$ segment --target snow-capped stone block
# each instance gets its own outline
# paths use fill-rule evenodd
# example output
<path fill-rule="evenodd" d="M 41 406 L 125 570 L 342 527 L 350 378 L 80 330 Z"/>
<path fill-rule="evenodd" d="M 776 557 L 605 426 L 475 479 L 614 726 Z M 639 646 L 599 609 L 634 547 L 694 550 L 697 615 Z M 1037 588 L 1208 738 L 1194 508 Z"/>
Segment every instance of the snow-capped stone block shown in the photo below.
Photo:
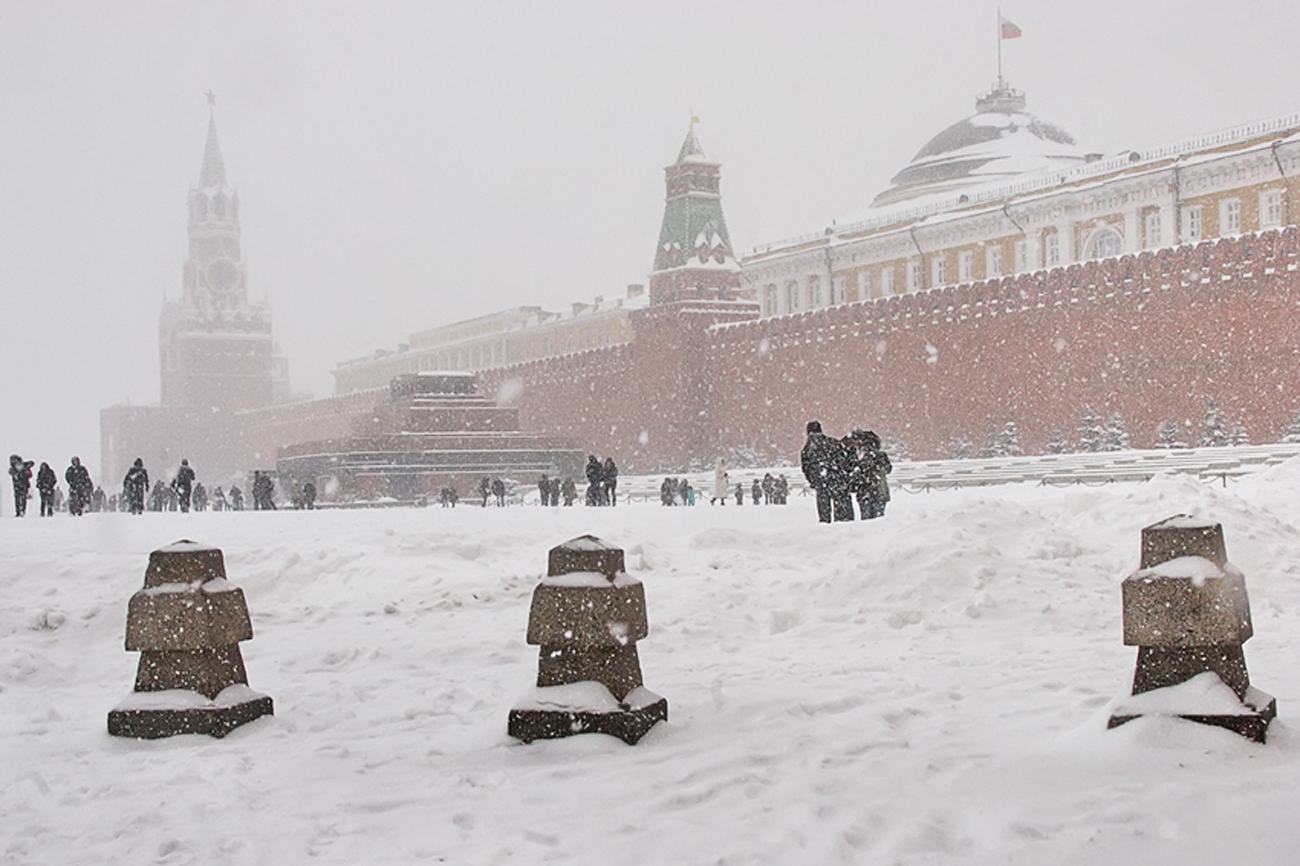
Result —
<path fill-rule="evenodd" d="M 548 576 L 556 576 L 579 572 L 591 572 L 603 575 L 611 581 L 625 571 L 623 550 L 617 546 L 609 544 L 594 536 L 588 534 L 573 538 L 551 549 L 548 556 Z"/>
<path fill-rule="evenodd" d="M 1244 576 L 1227 560 L 1221 524 L 1178 515 L 1143 529 L 1141 565 L 1122 585 L 1124 644 L 1139 647 L 1130 700 L 1119 703 L 1108 724 L 1113 728 L 1141 715 L 1166 714 L 1228 728 L 1263 743 L 1268 725 L 1277 714 L 1274 698 L 1251 686 L 1242 644 L 1254 634 Z"/>
<path fill-rule="evenodd" d="M 530 645 L 570 645 L 584 647 L 625 646 L 649 635 L 643 583 L 624 574 L 612 582 L 600 575 L 588 572 L 574 572 L 564 576 L 544 578 L 533 593 L 526 639 Z"/>
<path fill-rule="evenodd" d="M 1107 728 L 1114 728 L 1143 716 L 1175 716 L 1199 723 L 1226 728 L 1257 742 L 1265 743 L 1268 725 L 1276 715 L 1276 698 L 1254 687 L 1248 687 L 1241 697 L 1212 672 L 1203 672 L 1179 684 L 1137 694 L 1116 704 Z"/>
<path fill-rule="evenodd" d="M 204 583 L 168 583 L 140 590 L 129 601 L 125 647 L 127 651 L 161 650 L 192 650 L 233 644 L 253 638 L 251 622 L 242 590 L 220 577 Z"/>
<path fill-rule="evenodd" d="M 224 579 L 226 575 L 222 551 L 218 548 L 201 544 L 185 538 L 151 552 L 145 575 L 145 589 L 160 587 L 169 584 L 183 584 L 204 583 L 217 578 Z"/>
<path fill-rule="evenodd" d="M 582 733 L 602 733 L 617 737 L 634 746 L 658 722 L 667 720 L 667 700 L 643 687 L 636 688 L 619 701 L 599 683 L 581 682 L 569 685 L 538 688 L 522 699 L 510 713 L 508 723 L 508 734 L 526 743 L 539 739 L 555 739 Z"/>
<path fill-rule="evenodd" d="M 108 714 L 108 730 L 111 735 L 141 739 L 156 739 L 182 734 L 203 734 L 220 739 L 236 728 L 261 716 L 273 714 L 273 702 L 269 696 L 256 692 L 246 685 L 230 685 L 211 699 L 195 691 L 173 690 L 153 692 L 134 692 Z"/>
<path fill-rule="evenodd" d="M 512 710 L 508 727 L 510 734 L 525 741 L 589 732 L 609 733 L 634 744 L 657 721 L 667 719 L 667 701 L 645 690 L 636 642 L 649 634 L 643 583 L 625 574 L 622 549 L 585 534 L 549 551 L 548 574 L 533 591 L 526 641 L 540 646 L 536 691 Z"/>
<path fill-rule="evenodd" d="M 1176 515 L 1142 529 L 1142 543 L 1140 568 L 1145 569 L 1153 568 L 1169 560 L 1192 556 L 1209 559 L 1221 568 L 1227 564 L 1227 558 L 1221 524 L 1192 517 L 1188 515 Z"/>
<path fill-rule="evenodd" d="M 1181 647 L 1242 644 L 1254 634 L 1244 576 L 1229 563 L 1217 564 L 1214 560 L 1197 555 L 1186 555 L 1162 561 L 1153 567 L 1143 568 L 1126 578 L 1122 583 L 1124 642 L 1128 646 Z"/>
<path fill-rule="evenodd" d="M 218 737 L 254 718 L 273 713 L 272 698 L 249 690 L 239 642 L 253 638 L 251 622 L 242 590 L 227 581 L 221 550 L 184 540 L 152 552 L 145 576 L 145 587 L 134 594 L 129 602 L 125 649 L 141 653 L 133 694 L 109 714 L 108 733 L 118 736 L 157 738 L 186 733 L 203 733 Z"/>

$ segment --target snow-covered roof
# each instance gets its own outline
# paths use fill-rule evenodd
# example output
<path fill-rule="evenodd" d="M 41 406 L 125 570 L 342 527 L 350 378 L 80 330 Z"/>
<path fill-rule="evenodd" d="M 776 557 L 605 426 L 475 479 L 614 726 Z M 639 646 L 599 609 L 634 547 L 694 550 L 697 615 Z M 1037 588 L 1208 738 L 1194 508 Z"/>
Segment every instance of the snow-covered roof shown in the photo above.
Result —
<path fill-rule="evenodd" d="M 910 164 L 893 177 L 891 187 L 876 197 L 873 206 L 885 205 L 1036 172 L 1062 169 L 1085 163 L 1097 157 L 1080 148 L 1068 132 L 1027 112 L 1023 92 L 1012 89 L 999 80 L 993 90 L 977 98 L 976 113 L 946 128 L 922 147 Z"/>

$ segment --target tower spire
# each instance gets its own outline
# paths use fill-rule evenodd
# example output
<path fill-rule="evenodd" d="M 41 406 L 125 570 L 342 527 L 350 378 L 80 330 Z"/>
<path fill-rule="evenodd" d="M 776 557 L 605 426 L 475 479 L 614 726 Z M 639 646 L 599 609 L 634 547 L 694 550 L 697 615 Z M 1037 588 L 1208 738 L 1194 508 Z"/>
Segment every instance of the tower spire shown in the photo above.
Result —
<path fill-rule="evenodd" d="M 199 187 L 205 189 L 216 187 L 222 187 L 226 185 L 226 175 L 215 124 L 215 112 L 216 96 L 210 89 L 206 94 L 210 113 L 209 125 L 200 175 Z"/>

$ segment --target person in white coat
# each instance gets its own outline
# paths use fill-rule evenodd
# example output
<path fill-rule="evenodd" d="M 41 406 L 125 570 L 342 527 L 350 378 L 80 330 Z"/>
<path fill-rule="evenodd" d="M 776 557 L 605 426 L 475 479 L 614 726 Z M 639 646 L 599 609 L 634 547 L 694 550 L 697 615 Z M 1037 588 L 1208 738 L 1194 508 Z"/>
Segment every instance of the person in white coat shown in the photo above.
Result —
<path fill-rule="evenodd" d="M 728 478 L 728 474 L 725 469 L 725 460 L 722 458 L 718 458 L 715 465 L 715 471 L 713 495 L 710 500 L 710 504 L 720 503 L 725 506 L 729 489 Z"/>

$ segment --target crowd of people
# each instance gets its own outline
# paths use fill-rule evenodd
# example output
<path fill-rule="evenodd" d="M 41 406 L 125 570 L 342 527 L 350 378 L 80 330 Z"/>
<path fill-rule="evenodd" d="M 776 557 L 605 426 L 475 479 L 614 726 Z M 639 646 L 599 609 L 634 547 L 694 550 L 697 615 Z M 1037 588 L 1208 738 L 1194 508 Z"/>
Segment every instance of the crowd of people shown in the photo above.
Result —
<path fill-rule="evenodd" d="M 877 434 L 857 428 L 841 440 L 823 434 L 820 422 L 808 422 L 808 437 L 801 453 L 801 468 L 815 496 L 820 522 L 855 520 L 854 498 L 862 520 L 883 516 L 890 495 L 887 476 L 893 468 Z M 96 487 L 78 457 L 73 456 L 64 474 L 68 491 L 65 508 L 75 517 L 90 511 L 127 511 L 131 513 L 245 510 L 245 493 L 238 487 L 206 489 L 187 459 L 182 459 L 170 482 L 157 479 L 152 486 L 142 459 L 137 458 L 124 477 L 120 494 L 106 495 L 102 487 Z M 35 484 L 41 516 L 50 516 L 64 508 L 65 502 L 54 468 L 43 461 L 34 473 L 35 462 L 13 453 L 9 465 L 16 516 L 24 516 Z M 747 485 L 731 483 L 724 460 L 717 460 L 710 504 L 725 505 L 733 495 L 736 505 L 744 505 L 747 493 L 753 505 L 785 505 L 790 491 L 785 475 L 768 473 Z M 618 469 L 613 459 L 589 455 L 584 473 L 588 483 L 585 500 L 587 506 L 614 506 L 617 502 Z M 537 484 L 542 506 L 572 506 L 579 496 L 574 479 L 542 475 Z M 698 494 L 687 478 L 666 477 L 660 486 L 660 501 L 663 506 L 695 505 Z M 275 481 L 270 472 L 256 470 L 251 482 L 252 510 L 276 510 Z M 483 476 L 477 486 L 482 505 L 506 506 L 507 490 L 505 479 Z M 318 491 L 309 481 L 289 496 L 294 508 L 313 509 Z M 440 489 L 442 507 L 455 507 L 460 498 L 455 486 Z"/>
<path fill-rule="evenodd" d="M 819 522 L 850 521 L 855 520 L 854 501 L 856 497 L 861 519 L 866 520 L 883 516 L 890 497 L 887 475 L 892 471 L 892 465 L 878 435 L 871 431 L 856 429 L 842 439 L 836 439 L 825 434 L 819 421 L 809 421 L 806 428 L 807 440 L 801 452 L 801 467 L 808 484 L 815 492 Z"/>
<path fill-rule="evenodd" d="M 237 485 L 232 485 L 228 492 L 218 485 L 210 491 L 201 482 L 185 457 L 169 482 L 156 478 L 151 487 L 149 474 L 141 458 L 136 458 L 124 477 L 120 493 L 106 494 L 102 486 L 95 486 L 86 467 L 74 456 L 64 474 L 67 490 L 66 499 L 54 469 L 43 461 L 33 475 L 34 462 L 15 454 L 10 457 L 9 471 L 13 489 L 15 516 L 25 516 L 34 485 L 38 496 L 40 516 L 51 516 L 65 508 L 71 516 L 80 516 L 88 512 L 106 512 L 123 511 L 133 514 L 170 511 L 242 511 L 245 507 L 245 495 Z M 251 487 L 253 510 L 275 510 L 275 482 L 268 471 L 254 471 Z M 316 493 L 314 485 L 308 481 L 292 499 L 295 508 L 314 508 Z"/>

